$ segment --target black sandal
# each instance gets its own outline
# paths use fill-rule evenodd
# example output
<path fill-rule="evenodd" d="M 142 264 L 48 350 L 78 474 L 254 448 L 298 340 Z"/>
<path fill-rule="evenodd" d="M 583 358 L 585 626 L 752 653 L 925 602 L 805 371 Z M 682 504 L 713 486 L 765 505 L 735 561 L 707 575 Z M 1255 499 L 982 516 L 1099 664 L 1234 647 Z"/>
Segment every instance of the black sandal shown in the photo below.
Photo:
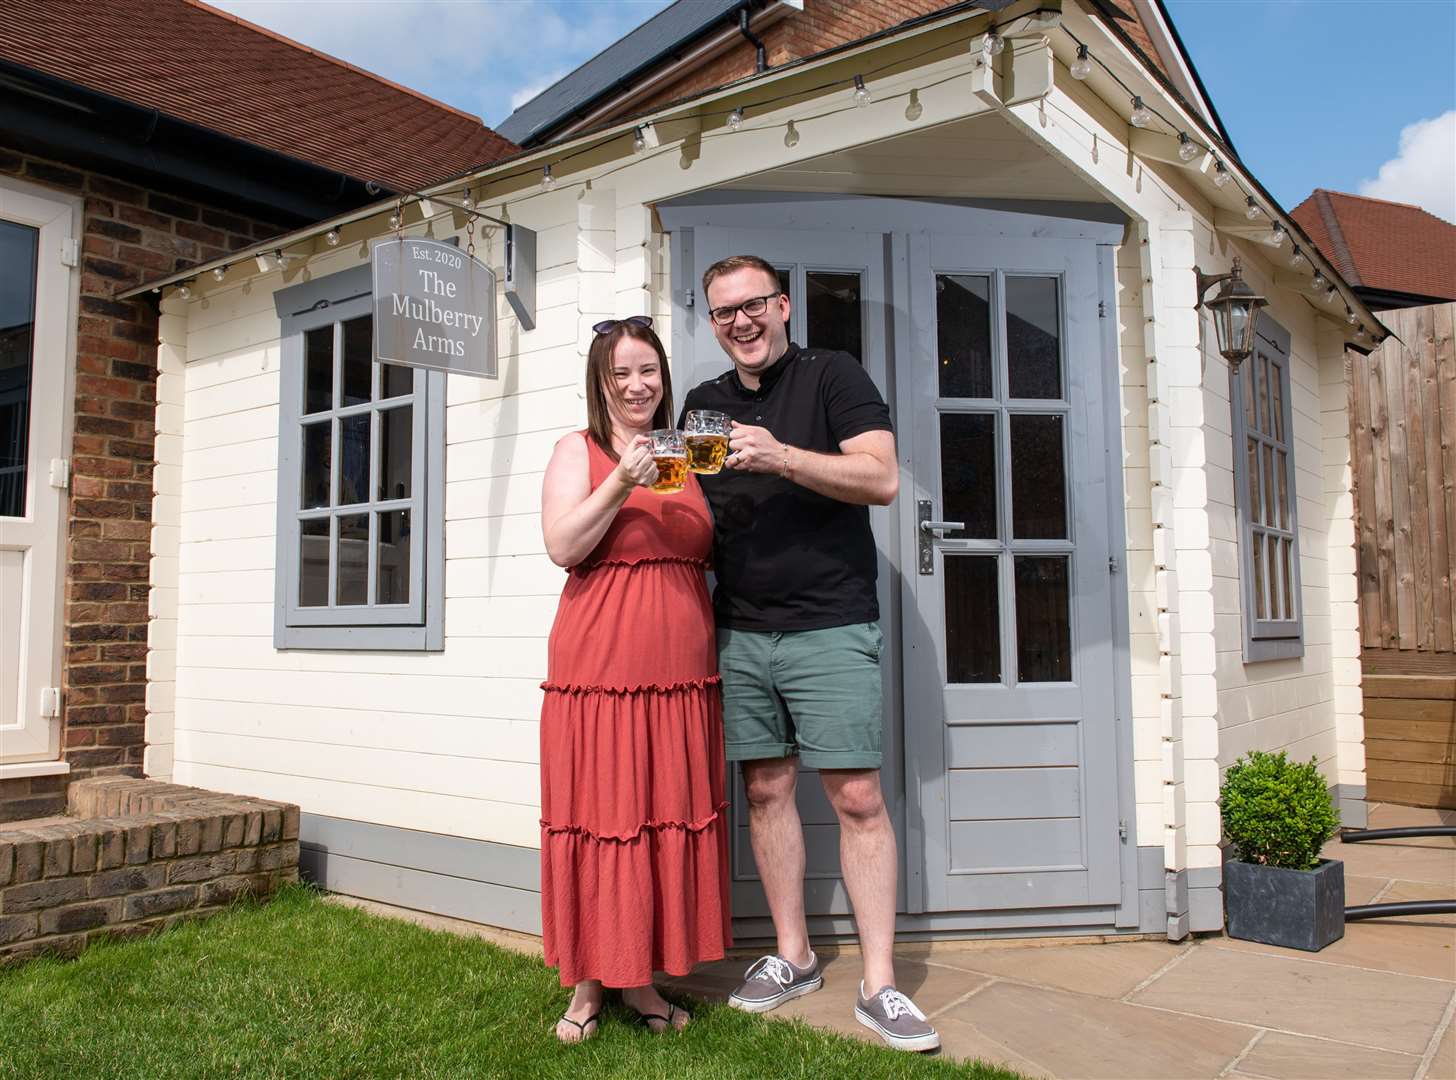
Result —
<path fill-rule="evenodd" d="M 637 1013 L 638 1020 L 651 1031 L 655 1034 L 664 1034 L 670 1031 L 682 1031 L 673 1022 L 673 1018 L 679 1013 L 687 1017 L 690 1024 L 692 1017 L 687 1010 L 679 1008 L 669 1001 L 669 1010 L 666 1016 L 654 1013 Z M 655 1020 L 664 1023 L 664 1027 L 660 1032 L 651 1028 L 650 1022 Z"/>
<path fill-rule="evenodd" d="M 599 1010 L 583 1021 L 578 1022 L 563 1014 L 558 1022 L 564 1021 L 576 1027 L 580 1033 L 580 1038 L 574 1041 L 578 1043 L 584 1042 L 596 1036 L 600 1026 L 599 1021 L 603 1010 Z M 591 1034 L 587 1034 L 587 1025 L 597 1024 L 597 1028 L 593 1030 Z M 562 1039 L 557 1035 L 558 1040 L 568 1045 L 572 1043 Z"/>

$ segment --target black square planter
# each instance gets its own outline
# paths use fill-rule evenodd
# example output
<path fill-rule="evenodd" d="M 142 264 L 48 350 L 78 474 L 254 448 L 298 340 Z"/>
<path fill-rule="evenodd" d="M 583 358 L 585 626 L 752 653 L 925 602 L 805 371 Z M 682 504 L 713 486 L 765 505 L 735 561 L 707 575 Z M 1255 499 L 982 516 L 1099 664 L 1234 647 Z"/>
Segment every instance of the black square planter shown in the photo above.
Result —
<path fill-rule="evenodd" d="M 1227 918 L 1227 932 L 1231 937 L 1315 952 L 1344 936 L 1344 894 L 1343 862 L 1323 859 L 1314 870 L 1304 871 L 1258 865 L 1230 860 L 1224 864 L 1224 888 Z"/>

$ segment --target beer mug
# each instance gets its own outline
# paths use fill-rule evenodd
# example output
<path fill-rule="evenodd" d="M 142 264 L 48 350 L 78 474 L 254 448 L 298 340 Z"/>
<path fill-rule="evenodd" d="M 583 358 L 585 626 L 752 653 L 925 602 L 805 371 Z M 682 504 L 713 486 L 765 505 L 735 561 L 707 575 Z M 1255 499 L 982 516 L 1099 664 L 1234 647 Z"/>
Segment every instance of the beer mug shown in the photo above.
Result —
<path fill-rule="evenodd" d="M 688 467 L 692 472 L 708 475 L 717 474 L 721 469 L 727 455 L 730 430 L 730 420 L 726 414 L 714 411 L 695 410 L 687 413 L 685 421 L 686 425 L 684 435 L 687 453 Z"/>
<path fill-rule="evenodd" d="M 686 483 L 688 464 L 683 432 L 675 429 L 659 429 L 649 433 L 650 449 L 658 471 L 658 480 L 650 487 L 655 493 L 671 494 L 683 491 Z"/>

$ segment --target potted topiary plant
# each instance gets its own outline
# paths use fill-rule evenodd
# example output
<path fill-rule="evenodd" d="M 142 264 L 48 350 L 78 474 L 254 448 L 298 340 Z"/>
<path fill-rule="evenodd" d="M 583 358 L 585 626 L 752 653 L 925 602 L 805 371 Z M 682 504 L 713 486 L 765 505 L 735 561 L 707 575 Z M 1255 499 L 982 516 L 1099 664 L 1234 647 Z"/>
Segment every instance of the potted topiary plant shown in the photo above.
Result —
<path fill-rule="evenodd" d="M 1254 751 L 1229 767 L 1221 788 L 1221 814 L 1224 832 L 1233 848 L 1223 867 L 1228 934 L 1232 937 L 1316 952 L 1344 935 L 1344 882 L 1342 861 L 1319 858 L 1322 846 L 1337 832 L 1339 820 L 1324 779 L 1313 759 L 1305 765 L 1288 761 L 1286 754 Z"/>

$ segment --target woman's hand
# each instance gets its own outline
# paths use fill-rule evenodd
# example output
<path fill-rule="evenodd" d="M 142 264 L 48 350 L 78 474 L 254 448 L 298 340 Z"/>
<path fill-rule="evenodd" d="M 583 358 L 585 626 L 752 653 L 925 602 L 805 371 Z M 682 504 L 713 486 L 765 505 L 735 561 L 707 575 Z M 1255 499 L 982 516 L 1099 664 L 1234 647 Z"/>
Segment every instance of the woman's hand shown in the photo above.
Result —
<path fill-rule="evenodd" d="M 651 440 L 646 435 L 637 435 L 627 446 L 614 473 L 615 478 L 625 488 L 636 486 L 649 486 L 658 480 L 658 471 L 650 449 Z"/>

